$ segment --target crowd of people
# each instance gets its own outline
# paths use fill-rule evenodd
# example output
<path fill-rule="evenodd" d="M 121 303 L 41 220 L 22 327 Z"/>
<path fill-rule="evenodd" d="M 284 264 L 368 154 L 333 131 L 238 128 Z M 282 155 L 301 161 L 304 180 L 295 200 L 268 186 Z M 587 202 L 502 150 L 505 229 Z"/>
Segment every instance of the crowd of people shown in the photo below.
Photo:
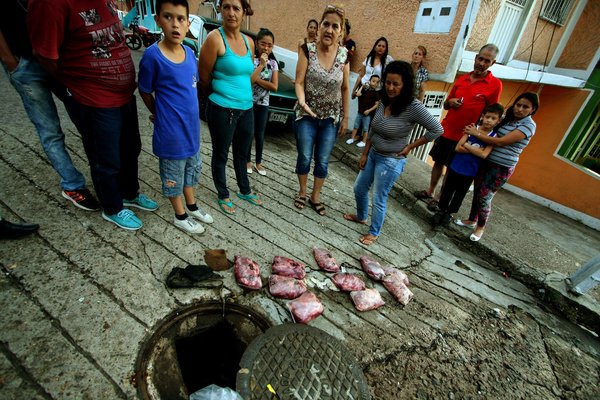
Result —
<path fill-rule="evenodd" d="M 270 92 L 278 90 L 279 65 L 273 53 L 275 34 L 262 27 L 254 39 L 241 31 L 243 20 L 254 13 L 248 0 L 220 0 L 218 4 L 222 25 L 207 36 L 198 58 L 182 43 L 189 28 L 189 6 L 186 0 L 156 0 L 156 19 L 164 37 L 145 51 L 137 75 L 114 4 L 103 0 L 9 0 L 0 22 L 0 53 L 2 64 L 21 99 L 51 163 L 61 178 L 62 195 L 82 210 L 101 211 L 103 218 L 126 230 L 139 230 L 144 223 L 129 207 L 154 212 L 159 204 L 139 191 L 138 162 L 141 146 L 135 93 L 136 89 L 149 112 L 154 129 L 151 149 L 158 159 L 162 191 L 174 210 L 173 224 L 188 233 L 201 233 L 214 219 L 197 204 L 195 189 L 201 174 L 200 130 L 198 93 L 206 99 L 206 112 L 211 140 L 211 171 L 219 209 L 227 215 L 237 211 L 227 185 L 226 169 L 230 147 L 238 189 L 236 197 L 258 207 L 264 205 L 259 195 L 252 191 L 248 175 L 254 172 L 264 176 L 263 151 Z M 305 38 L 298 41 L 298 59 L 295 80 L 296 97 L 294 131 L 297 149 L 296 170 L 299 189 L 292 202 L 299 211 L 309 207 L 322 217 L 328 212 L 320 194 L 327 177 L 330 156 L 337 138 L 347 133 L 351 99 L 358 98 L 358 111 L 348 143 L 362 148 L 354 190 L 357 212 L 342 215 L 345 220 L 369 226 L 368 231 L 358 239 L 364 246 L 376 243 L 384 224 L 388 194 L 405 167 L 409 151 L 435 140 L 430 154 L 434 162 L 429 188 L 414 193 L 417 198 L 429 201 L 434 224 L 446 224 L 453 220 L 472 182 L 476 185 L 469 219 L 455 219 L 456 224 L 473 228 L 470 240 L 479 241 L 490 215 L 492 198 L 512 174 L 522 152 L 536 131 L 532 117 L 540 106 L 536 93 L 523 92 L 505 112 L 499 101 L 503 84 L 489 71 L 499 50 L 492 44 L 483 46 L 475 58 L 473 71 L 458 78 L 443 105 L 448 111 L 441 124 L 423 105 L 428 72 L 426 47 L 417 45 L 408 61 L 395 61 L 389 54 L 388 39 L 379 37 L 362 63 L 353 89 L 350 84 L 350 61 L 358 45 L 349 35 L 350 25 L 344 8 L 329 4 L 318 19 L 308 20 Z M 97 200 L 87 186 L 82 173 L 75 168 L 65 147 L 64 138 L 52 93 L 62 101 L 81 136 Z M 36 224 L 13 224 L 0 218 L 0 237 L 16 237 L 37 231 Z M 421 137 L 410 142 L 410 134 L 417 123 L 427 132 Z M 443 175 L 441 195 L 434 198 L 435 190 Z M 313 170 L 312 189 L 307 188 L 311 166 Z M 369 224 L 369 192 L 373 198 Z M 256 143 L 254 164 L 251 143 Z"/>

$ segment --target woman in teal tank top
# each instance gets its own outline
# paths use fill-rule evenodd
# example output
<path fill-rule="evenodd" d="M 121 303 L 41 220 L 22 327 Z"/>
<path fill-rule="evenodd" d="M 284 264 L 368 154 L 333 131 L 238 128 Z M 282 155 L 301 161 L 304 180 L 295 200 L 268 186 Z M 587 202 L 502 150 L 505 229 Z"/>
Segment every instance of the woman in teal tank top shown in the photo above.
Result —
<path fill-rule="evenodd" d="M 232 146 L 234 169 L 239 188 L 238 197 L 255 205 L 262 205 L 261 201 L 251 190 L 246 169 L 246 157 L 252 143 L 254 127 L 252 92 L 252 84 L 258 79 L 260 71 L 256 72 L 253 64 L 254 44 L 251 38 L 241 32 L 241 25 L 244 17 L 254 14 L 247 0 L 221 0 L 218 6 L 222 16 L 222 27 L 209 33 L 201 49 L 198 66 L 200 84 L 203 96 L 208 96 L 206 113 L 212 142 L 212 151 L 211 168 L 213 179 L 218 195 L 218 204 L 223 213 L 232 214 L 236 212 L 227 187 L 226 176 L 226 167 L 230 145 Z"/>

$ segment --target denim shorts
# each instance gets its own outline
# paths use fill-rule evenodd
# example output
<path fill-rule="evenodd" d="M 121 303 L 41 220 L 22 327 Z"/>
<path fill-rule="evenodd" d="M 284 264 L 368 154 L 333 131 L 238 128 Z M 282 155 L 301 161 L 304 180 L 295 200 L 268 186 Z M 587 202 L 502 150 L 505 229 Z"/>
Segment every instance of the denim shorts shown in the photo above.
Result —
<path fill-rule="evenodd" d="M 356 116 L 354 124 L 354 129 L 358 130 L 361 129 L 361 124 L 362 126 L 362 130 L 358 132 L 368 132 L 371 121 L 371 115 L 365 115 L 359 112 Z"/>
<path fill-rule="evenodd" d="M 200 151 L 187 159 L 175 160 L 159 158 L 159 163 L 160 175 L 162 183 L 162 193 L 167 197 L 176 197 L 182 195 L 184 187 L 190 187 L 196 185 L 200 179 L 201 168 Z"/>

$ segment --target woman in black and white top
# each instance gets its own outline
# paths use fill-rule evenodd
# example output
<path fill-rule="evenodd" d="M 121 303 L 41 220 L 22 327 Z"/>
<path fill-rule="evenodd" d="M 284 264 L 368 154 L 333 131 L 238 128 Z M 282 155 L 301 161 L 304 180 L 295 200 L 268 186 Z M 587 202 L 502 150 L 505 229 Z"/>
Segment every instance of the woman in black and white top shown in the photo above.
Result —
<path fill-rule="evenodd" d="M 373 186 L 373 208 L 370 228 L 368 233 L 360 237 L 359 241 L 365 245 L 370 245 L 377 240 L 384 222 L 388 195 L 394 183 L 402 173 L 408 152 L 442 135 L 443 129 L 439 121 L 430 114 L 422 103 L 414 98 L 414 77 L 411 65 L 403 61 L 392 61 L 386 68 L 383 74 L 384 87 L 382 91 L 381 102 L 373 117 L 368 140 L 359 161 L 360 172 L 356 179 L 354 186 L 357 214 L 345 214 L 344 219 L 363 224 L 367 223 L 369 201 L 368 192 Z M 420 124 L 427 130 L 426 135 L 409 144 L 410 134 L 415 124 Z"/>
<path fill-rule="evenodd" d="M 491 211 L 491 205 L 494 195 L 507 181 L 514 171 L 519 159 L 520 154 L 529 143 L 536 130 L 536 125 L 531 117 L 539 109 L 539 99 L 537 94 L 532 92 L 525 92 L 518 96 L 512 106 L 508 108 L 505 118 L 495 129 L 497 134 L 494 138 L 478 134 L 473 124 L 465 128 L 465 134 L 477 135 L 478 139 L 488 144 L 494 145 L 493 150 L 480 167 L 474 183 L 475 187 L 471 210 L 468 220 L 456 220 L 457 225 L 462 226 L 473 227 L 474 231 L 470 236 L 470 240 L 479 241 L 482 236 Z"/>

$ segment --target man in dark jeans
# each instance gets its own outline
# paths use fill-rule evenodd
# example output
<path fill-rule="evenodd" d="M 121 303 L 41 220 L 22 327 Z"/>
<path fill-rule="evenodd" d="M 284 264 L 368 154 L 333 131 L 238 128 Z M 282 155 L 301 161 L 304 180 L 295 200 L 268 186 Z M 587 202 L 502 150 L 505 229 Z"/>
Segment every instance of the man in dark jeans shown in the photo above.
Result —
<path fill-rule="evenodd" d="M 151 211 L 158 208 L 158 204 L 139 192 L 138 171 L 138 158 L 141 148 L 135 97 L 135 69 L 130 51 L 126 46 L 124 33 L 113 2 L 104 0 L 29 0 L 28 26 L 34 54 L 45 68 L 67 88 L 66 108 L 81 135 L 84 147 L 89 163 L 93 182 L 103 210 L 103 218 L 126 230 L 136 230 L 142 227 L 142 222 L 131 210 L 125 209 L 124 205 Z"/>
<path fill-rule="evenodd" d="M 27 0 L 8 0 L 3 3 L 3 11 L 0 15 L 0 59 L 10 82 L 19 94 L 29 118 L 35 127 L 43 148 L 51 164 L 61 178 L 62 196 L 71 201 L 79 208 L 92 211 L 99 210 L 100 206 L 97 201 L 86 187 L 86 181 L 82 174 L 74 165 L 65 147 L 65 136 L 61 127 L 59 118 L 50 87 L 53 83 L 53 79 L 32 56 L 32 51 L 26 26 L 27 8 Z"/>

